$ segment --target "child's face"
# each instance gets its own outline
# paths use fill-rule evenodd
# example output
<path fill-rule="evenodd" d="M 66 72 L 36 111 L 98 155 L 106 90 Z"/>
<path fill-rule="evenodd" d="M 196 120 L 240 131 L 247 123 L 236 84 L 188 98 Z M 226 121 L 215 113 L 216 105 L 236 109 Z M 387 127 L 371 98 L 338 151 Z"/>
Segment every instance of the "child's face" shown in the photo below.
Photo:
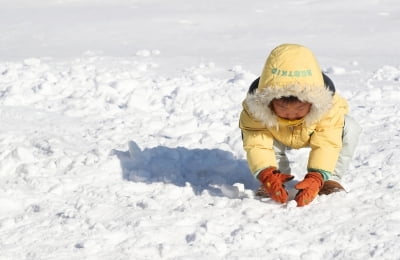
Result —
<path fill-rule="evenodd" d="M 285 102 L 281 100 L 277 99 L 275 99 L 271 102 L 273 111 L 275 112 L 278 117 L 289 120 L 297 120 L 302 118 L 306 116 L 309 112 L 311 108 L 311 104 L 306 102 Z"/>

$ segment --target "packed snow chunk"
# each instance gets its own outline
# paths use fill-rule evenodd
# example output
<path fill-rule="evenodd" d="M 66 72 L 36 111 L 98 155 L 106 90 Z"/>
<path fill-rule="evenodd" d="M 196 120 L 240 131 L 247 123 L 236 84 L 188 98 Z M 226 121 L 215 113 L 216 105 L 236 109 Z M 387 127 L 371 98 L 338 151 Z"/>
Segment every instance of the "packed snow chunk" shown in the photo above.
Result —
<path fill-rule="evenodd" d="M 0 206 L 1 204 L 0 211 L 0 219 L 1 219 L 7 216 L 13 216 L 13 215 L 23 211 L 24 207 L 24 205 L 18 200 L 14 198 L 7 197 L 0 193 Z M 3 225 L 6 225 L 4 224 L 8 222 L 6 221 L 4 221 Z"/>
<path fill-rule="evenodd" d="M 222 124 L 218 122 L 216 123 L 211 123 L 208 130 L 204 132 L 204 137 L 205 139 L 208 135 L 218 143 L 221 143 L 225 141 L 228 137 L 227 138 L 227 133 L 229 129 L 223 125 L 220 125 Z"/>
<path fill-rule="evenodd" d="M 115 82 L 114 82 L 110 85 L 120 93 L 125 95 L 131 92 L 136 88 L 139 86 L 139 82 L 136 80 L 130 79 L 128 79 Z"/>
<path fill-rule="evenodd" d="M 135 88 L 131 93 L 127 100 L 127 107 L 131 109 L 137 109 L 143 111 L 150 111 L 154 110 L 155 106 L 150 102 L 155 98 L 151 96 L 151 91 L 147 88 L 149 87 L 142 84 L 143 85 L 139 88 Z"/>
<path fill-rule="evenodd" d="M 229 79 L 228 82 L 229 83 L 241 85 L 245 85 L 246 86 L 248 85 L 257 77 L 251 73 L 244 71 L 241 66 L 236 66 L 230 70 L 234 73 L 233 78 Z"/>
<path fill-rule="evenodd" d="M 13 152 L 13 157 L 21 161 L 27 162 L 31 162 L 35 160 L 35 155 L 34 157 L 33 150 L 29 147 L 20 146 L 16 148 L 15 149 Z"/>
<path fill-rule="evenodd" d="M 395 81 L 399 81 L 400 77 L 400 68 L 393 67 L 393 66 L 386 65 L 376 71 L 374 76 L 373 78 L 377 80 Z"/>
<path fill-rule="evenodd" d="M 220 187 L 222 193 L 229 198 L 238 198 L 239 196 L 239 191 L 238 187 L 234 186 L 231 186 L 224 184 Z"/>
<path fill-rule="evenodd" d="M 66 168 L 74 162 L 68 157 L 62 157 L 60 158 L 56 160 L 55 159 L 55 163 L 57 167 L 58 168 L 62 169 Z"/>
<path fill-rule="evenodd" d="M 214 62 L 209 62 L 207 63 L 200 63 L 198 67 L 201 69 L 212 69 L 216 67 L 214 66 L 216 66 Z"/>
<path fill-rule="evenodd" d="M 325 70 L 325 73 L 330 74 L 337 75 L 341 75 L 346 74 L 346 69 L 341 67 L 337 67 L 333 66 L 334 67 L 330 67 Z"/>
<path fill-rule="evenodd" d="M 382 98 L 382 90 L 379 88 L 374 88 L 370 90 L 369 90 L 366 97 L 366 100 L 371 101 L 380 101 Z"/>
<path fill-rule="evenodd" d="M 395 149 L 394 149 L 388 154 L 387 165 L 391 165 L 394 166 L 398 165 L 400 156 L 400 150 L 397 149 L 399 148 Z"/>
<path fill-rule="evenodd" d="M 45 72 L 43 76 L 43 78 L 46 82 L 51 83 L 55 83 L 60 79 L 53 73 L 49 72 Z"/>
<path fill-rule="evenodd" d="M 309 250 L 305 252 L 300 255 L 300 259 L 309 260 L 320 260 L 322 257 L 321 253 L 315 250 L 309 249 L 311 250 Z"/>
<path fill-rule="evenodd" d="M 23 61 L 24 65 L 29 66 L 37 66 L 41 64 L 41 60 L 37 58 L 28 58 L 30 59 L 26 59 Z"/>
<path fill-rule="evenodd" d="M 288 200 L 287 207 L 288 208 L 297 208 L 297 202 L 294 200 L 290 200 L 289 202 Z"/>
<path fill-rule="evenodd" d="M 159 51 L 161 50 L 155 49 L 151 51 L 151 54 L 154 55 L 160 55 L 161 52 Z"/>
<path fill-rule="evenodd" d="M 151 56 L 151 51 L 144 49 L 142 50 L 140 50 L 136 52 L 136 56 L 144 57 L 148 57 Z"/>
<path fill-rule="evenodd" d="M 190 119 L 188 118 L 172 124 L 169 124 L 163 129 L 159 132 L 159 135 L 167 137 L 167 138 L 178 137 L 182 136 L 186 134 L 196 132 L 198 125 L 197 121 L 194 119 Z"/>
<path fill-rule="evenodd" d="M 75 248 L 79 249 L 83 249 L 96 250 L 100 249 L 101 245 L 101 243 L 99 239 L 89 239 L 84 241 L 76 243 L 74 246 Z"/>
<path fill-rule="evenodd" d="M 245 192 L 245 187 L 243 183 L 236 183 L 232 185 L 240 192 Z"/>

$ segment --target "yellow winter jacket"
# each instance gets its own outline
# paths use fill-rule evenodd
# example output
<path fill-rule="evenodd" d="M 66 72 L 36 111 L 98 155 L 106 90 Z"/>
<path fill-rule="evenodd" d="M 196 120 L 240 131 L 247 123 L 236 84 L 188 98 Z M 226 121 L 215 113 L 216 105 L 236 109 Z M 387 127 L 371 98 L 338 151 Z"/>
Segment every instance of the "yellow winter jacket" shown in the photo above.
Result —
<path fill-rule="evenodd" d="M 247 160 L 252 174 L 258 174 L 262 169 L 272 166 L 277 167 L 273 144 L 274 139 L 289 147 L 296 148 L 311 147 L 308 162 L 309 171 L 319 171 L 327 180 L 334 169 L 342 146 L 342 133 L 344 125 L 344 117 L 348 112 L 348 104 L 344 99 L 325 86 L 321 70 L 313 54 L 304 46 L 292 44 L 284 44 L 274 49 L 269 56 L 262 72 L 257 88 L 249 92 L 243 102 L 243 109 L 241 113 L 239 126 L 242 130 L 243 140 L 243 146 L 247 154 Z M 296 96 L 301 100 L 312 104 L 310 112 L 303 118 L 299 120 L 287 120 L 277 117 L 269 105 L 272 100 L 285 96 Z"/>

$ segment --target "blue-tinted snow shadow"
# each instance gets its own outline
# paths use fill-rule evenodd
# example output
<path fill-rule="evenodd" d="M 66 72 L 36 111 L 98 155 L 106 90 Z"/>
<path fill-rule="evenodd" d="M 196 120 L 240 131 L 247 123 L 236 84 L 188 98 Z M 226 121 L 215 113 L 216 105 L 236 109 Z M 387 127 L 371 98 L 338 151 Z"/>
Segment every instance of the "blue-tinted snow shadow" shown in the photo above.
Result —
<path fill-rule="evenodd" d="M 232 153 L 218 149 L 188 149 L 183 147 L 171 148 L 163 146 L 141 150 L 135 142 L 129 141 L 129 151 L 122 151 L 114 150 L 113 153 L 119 158 L 122 170 L 122 178 L 129 181 L 150 183 L 159 182 L 174 184 L 182 187 L 189 183 L 197 195 L 207 189 L 212 195 L 225 196 L 220 187 L 231 186 L 236 183 L 242 183 L 245 188 L 254 190 L 258 188 L 258 184 L 249 171 L 246 161 L 235 158 Z"/>

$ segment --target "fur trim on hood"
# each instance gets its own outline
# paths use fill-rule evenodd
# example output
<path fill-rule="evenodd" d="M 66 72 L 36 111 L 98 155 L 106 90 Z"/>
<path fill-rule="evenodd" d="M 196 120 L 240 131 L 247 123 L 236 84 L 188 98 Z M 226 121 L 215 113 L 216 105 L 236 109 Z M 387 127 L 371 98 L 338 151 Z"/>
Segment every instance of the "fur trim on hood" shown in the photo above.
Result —
<path fill-rule="evenodd" d="M 334 87 L 327 87 L 324 82 L 326 76 L 322 74 L 320 67 L 312 52 L 304 46 L 293 44 L 284 44 L 275 48 L 268 57 L 263 70 L 256 89 L 250 90 L 244 101 L 250 114 L 257 120 L 261 122 L 268 127 L 279 127 L 279 119 L 273 111 L 270 104 L 273 99 L 278 99 L 282 97 L 295 96 L 301 101 L 308 102 L 312 104 L 310 112 L 304 118 L 306 125 L 311 125 L 320 119 L 332 106 L 332 99 L 334 92 Z"/>

